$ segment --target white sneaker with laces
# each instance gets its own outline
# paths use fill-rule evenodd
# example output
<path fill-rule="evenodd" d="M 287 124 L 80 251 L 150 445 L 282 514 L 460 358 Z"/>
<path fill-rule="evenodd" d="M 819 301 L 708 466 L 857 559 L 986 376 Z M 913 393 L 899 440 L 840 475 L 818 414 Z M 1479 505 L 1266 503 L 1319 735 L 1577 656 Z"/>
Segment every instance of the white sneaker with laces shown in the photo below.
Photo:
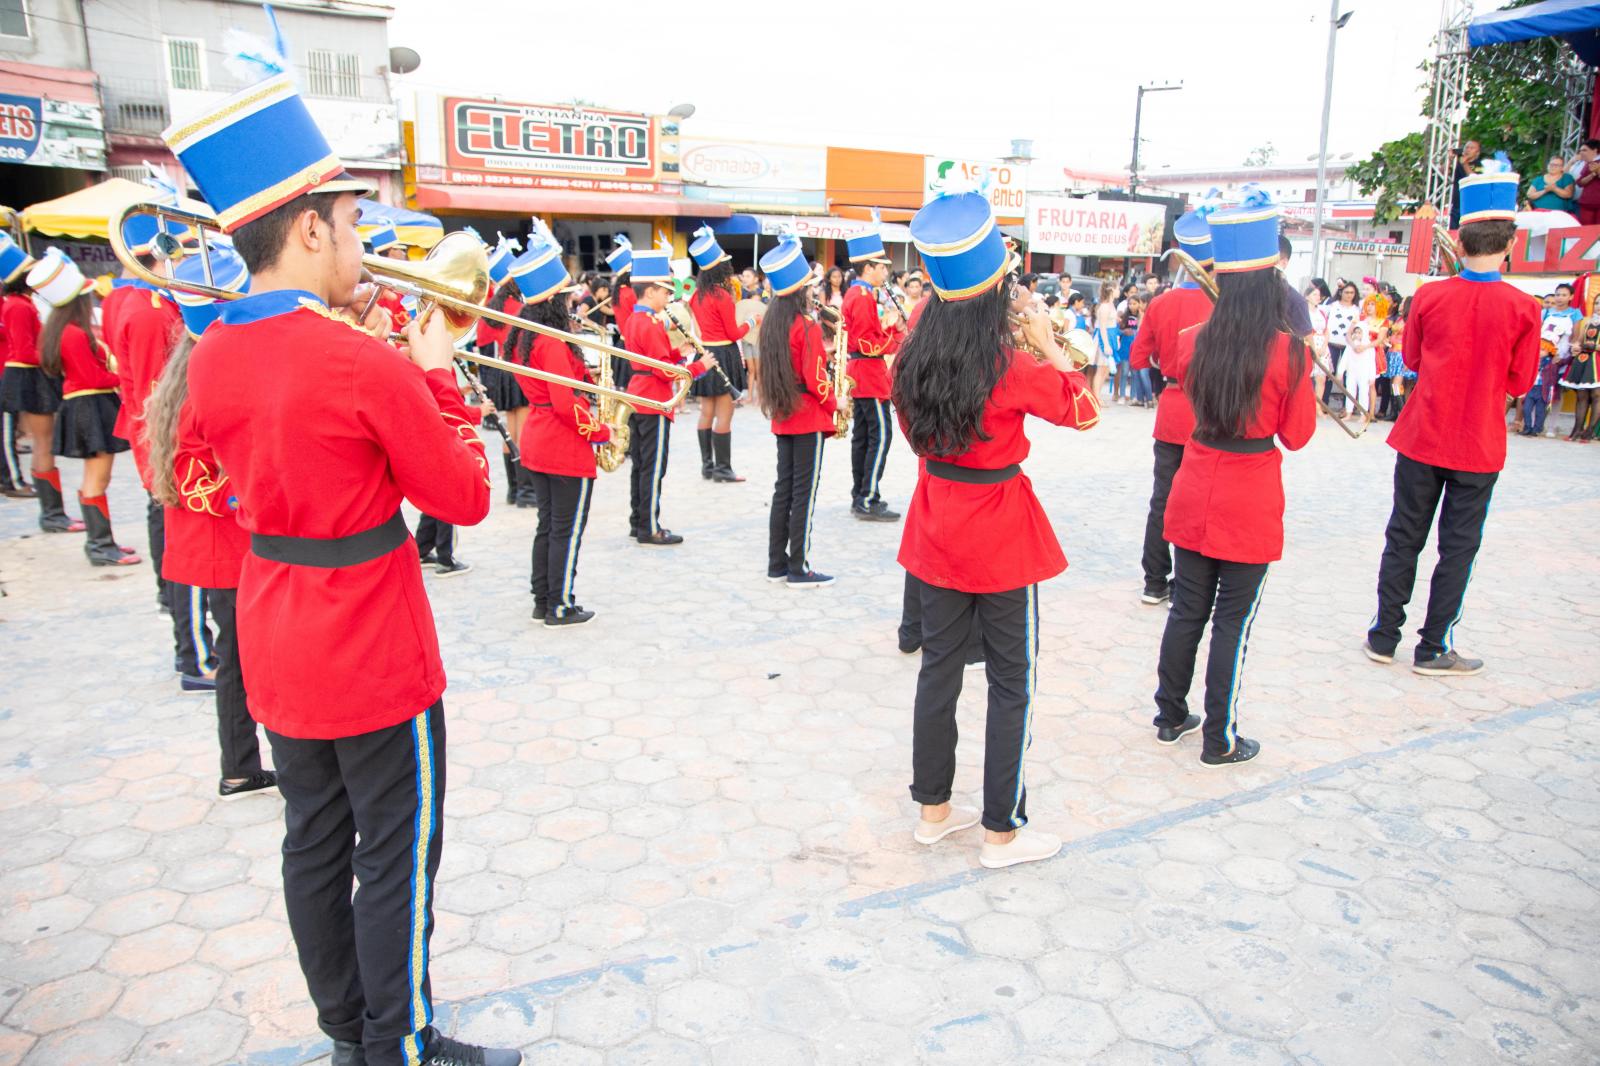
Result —
<path fill-rule="evenodd" d="M 949 813 L 944 820 L 937 822 L 919 820 L 913 835 L 917 842 L 926 845 L 934 844 L 951 834 L 976 825 L 981 821 L 980 811 L 972 808 L 956 805 L 952 805 Z"/>
<path fill-rule="evenodd" d="M 984 843 L 980 857 L 981 866 L 992 869 L 998 869 L 1022 863 L 1047 859 L 1057 854 L 1062 849 L 1062 842 L 1060 838 L 1048 833 L 1024 827 L 1018 830 L 1012 840 L 1004 844 Z"/>

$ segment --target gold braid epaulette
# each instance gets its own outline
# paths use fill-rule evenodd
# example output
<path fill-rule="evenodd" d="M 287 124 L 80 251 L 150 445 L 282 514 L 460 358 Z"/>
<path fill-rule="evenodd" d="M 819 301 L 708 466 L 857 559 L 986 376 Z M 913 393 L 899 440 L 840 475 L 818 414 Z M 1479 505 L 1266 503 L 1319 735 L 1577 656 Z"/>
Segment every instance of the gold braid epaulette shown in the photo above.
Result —
<path fill-rule="evenodd" d="M 213 501 L 216 493 L 229 481 L 226 474 L 217 477 L 208 465 L 191 456 L 188 468 L 179 487 L 179 493 L 186 509 L 191 512 L 219 517 L 225 517 L 215 506 Z"/>
<path fill-rule="evenodd" d="M 300 307 L 311 311 L 327 319 L 347 326 L 364 336 L 371 335 L 359 324 L 346 315 L 334 311 L 317 301 L 302 297 L 299 301 Z"/>

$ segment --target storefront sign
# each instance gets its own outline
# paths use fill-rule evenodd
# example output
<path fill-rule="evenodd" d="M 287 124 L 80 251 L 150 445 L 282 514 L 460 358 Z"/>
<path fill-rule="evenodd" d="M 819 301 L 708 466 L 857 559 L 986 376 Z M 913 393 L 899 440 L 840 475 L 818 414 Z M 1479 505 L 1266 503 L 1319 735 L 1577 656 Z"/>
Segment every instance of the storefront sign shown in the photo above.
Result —
<path fill-rule="evenodd" d="M 0 162 L 94 170 L 105 169 L 105 148 L 102 113 L 99 105 L 0 92 Z"/>
<path fill-rule="evenodd" d="M 759 142 L 684 139 L 682 144 L 681 173 L 687 198 L 728 204 L 738 209 L 802 209 L 821 210 L 825 205 L 826 149 Z"/>
<path fill-rule="evenodd" d="M 1160 254 L 1166 211 L 1162 204 L 1033 195 L 1028 198 L 1026 215 L 1029 250 L 1034 253 L 1109 256 L 1154 256 Z"/>
<path fill-rule="evenodd" d="M 1377 255 L 1408 255 L 1408 246 L 1387 242 L 1348 240 L 1334 241 L 1333 252 L 1338 253 Z"/>
<path fill-rule="evenodd" d="M 779 215 L 757 215 L 763 236 L 776 236 L 789 229 L 799 238 L 840 240 L 863 232 L 870 224 L 860 220 L 825 217 L 799 217 Z M 879 224 L 880 233 L 885 243 L 910 243 L 909 225 L 885 222 Z"/>
<path fill-rule="evenodd" d="M 624 189 L 630 191 L 656 191 L 659 148 L 655 121 L 648 115 L 569 105 L 520 104 L 488 100 L 447 97 L 442 102 L 443 180 L 456 183 L 567 189 Z"/>
<path fill-rule="evenodd" d="M 987 182 L 985 190 L 997 217 L 1014 219 L 1023 217 L 1025 204 L 1027 169 L 1025 165 L 1013 165 L 997 161 L 952 159 L 928 156 L 924 160 L 923 203 L 930 202 L 950 181 L 975 188 Z"/>

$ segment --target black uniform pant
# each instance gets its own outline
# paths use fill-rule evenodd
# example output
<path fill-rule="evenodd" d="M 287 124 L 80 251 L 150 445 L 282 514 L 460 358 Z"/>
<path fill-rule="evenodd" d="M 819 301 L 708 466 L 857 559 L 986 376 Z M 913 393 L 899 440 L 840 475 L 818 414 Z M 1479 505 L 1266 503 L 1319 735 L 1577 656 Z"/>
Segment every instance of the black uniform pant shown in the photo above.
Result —
<path fill-rule="evenodd" d="M 1212 629 L 1205 683 L 1204 751 L 1214 755 L 1232 754 L 1236 739 L 1236 715 L 1250 630 L 1261 603 L 1269 564 L 1243 563 L 1215 559 L 1177 546 L 1172 601 L 1160 647 L 1155 725 L 1178 727 L 1188 716 L 1187 697 L 1192 683 L 1198 646 L 1209 619 Z"/>
<path fill-rule="evenodd" d="M 1024 754 L 1031 740 L 1031 722 L 1037 678 L 1038 632 L 1037 585 L 997 593 L 968 593 L 919 582 L 922 616 L 923 651 L 915 698 L 911 796 L 917 803 L 933 805 L 950 801 L 955 771 L 958 734 L 956 711 L 963 680 L 967 646 L 975 626 L 981 628 L 985 651 L 988 688 L 985 740 L 983 826 L 1002 833 L 1027 824 Z"/>
<path fill-rule="evenodd" d="M 578 557 L 590 507 L 594 479 L 529 471 L 538 508 L 537 526 L 532 549 L 531 589 L 537 605 L 553 608 L 572 608 L 575 604 L 575 580 Z"/>
<path fill-rule="evenodd" d="M 168 603 L 170 610 L 170 603 L 167 599 L 167 583 L 162 576 L 162 561 L 164 557 L 164 506 L 153 497 L 147 497 L 147 531 L 150 559 L 153 567 L 159 601 Z"/>
<path fill-rule="evenodd" d="M 807 434 L 777 434 L 777 474 L 769 518 L 769 575 L 806 573 L 810 568 L 808 557 L 825 435 L 821 431 Z"/>
<path fill-rule="evenodd" d="M 902 646 L 923 644 L 922 606 L 922 590 L 926 584 L 908 571 L 905 575 L 902 617 L 897 638 Z M 967 640 L 964 662 L 970 664 L 984 661 L 983 637 L 980 622 L 974 613 L 972 628 Z"/>
<path fill-rule="evenodd" d="M 248 711 L 236 630 L 235 616 L 237 589 L 207 589 L 206 597 L 216 629 L 216 654 L 218 660 L 215 691 L 222 778 L 239 779 L 262 770 L 255 722 Z"/>
<path fill-rule="evenodd" d="M 176 664 L 178 672 L 192 677 L 200 675 L 211 666 L 215 653 L 215 643 L 207 618 L 209 602 L 207 590 L 173 582 L 166 582 L 166 595 L 174 629 Z"/>
<path fill-rule="evenodd" d="M 415 536 L 419 557 L 424 558 L 431 552 L 440 564 L 449 567 L 454 561 L 454 549 L 456 542 L 456 532 L 454 526 L 427 514 L 420 517 Z"/>
<path fill-rule="evenodd" d="M 285 810 L 283 880 L 287 914 L 320 1028 L 332 1039 L 363 1043 L 368 1066 L 396 1066 L 421 1059 L 422 1032 L 432 1020 L 427 948 L 433 925 L 433 884 L 441 852 L 445 782 L 445 724 L 442 700 L 413 718 L 374 732 L 332 740 L 295 739 L 268 731 Z"/>
<path fill-rule="evenodd" d="M 664 416 L 636 414 L 629 415 L 630 434 L 628 452 L 630 463 L 630 530 L 633 536 L 651 535 L 660 531 L 660 501 L 663 479 L 666 473 L 670 440 L 671 421 Z"/>
<path fill-rule="evenodd" d="M 4 480 L 9 484 L 24 488 L 29 484 L 17 447 L 17 416 L 13 411 L 0 412 L 0 436 L 4 437 L 3 444 Z"/>
<path fill-rule="evenodd" d="M 891 404 L 889 400 L 857 397 L 854 401 L 852 437 L 852 470 L 853 476 L 852 501 L 874 503 L 881 500 L 879 489 L 893 435 Z"/>
<path fill-rule="evenodd" d="M 1147 519 L 1142 557 L 1145 591 L 1158 594 L 1167 591 L 1172 569 L 1171 549 L 1164 535 L 1164 514 L 1173 479 L 1182 462 L 1184 446 L 1156 440 L 1154 446 L 1153 487 Z"/>
<path fill-rule="evenodd" d="M 1418 558 L 1438 510 L 1438 560 L 1432 574 L 1427 612 L 1413 657 L 1420 663 L 1452 649 L 1453 631 L 1463 612 L 1464 596 L 1474 565 L 1498 473 L 1469 473 L 1421 463 L 1397 454 L 1394 476 L 1393 503 L 1378 580 L 1378 611 L 1367 637 L 1373 650 L 1392 655 L 1399 642 L 1415 580 Z"/>

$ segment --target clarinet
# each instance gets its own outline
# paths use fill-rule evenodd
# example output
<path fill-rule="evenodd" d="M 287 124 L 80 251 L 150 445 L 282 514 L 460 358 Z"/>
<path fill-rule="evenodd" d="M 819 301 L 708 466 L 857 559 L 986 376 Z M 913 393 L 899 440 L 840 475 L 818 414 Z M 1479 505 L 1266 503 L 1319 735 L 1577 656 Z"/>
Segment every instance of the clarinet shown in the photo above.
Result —
<path fill-rule="evenodd" d="M 508 432 L 506 427 L 497 410 L 485 416 L 483 420 L 484 424 L 498 432 L 513 463 L 520 461 L 520 451 Z M 452 358 L 456 366 L 464 376 L 473 395 L 480 404 L 488 399 L 487 393 L 479 378 L 471 369 L 466 361 L 458 356 Z"/>

